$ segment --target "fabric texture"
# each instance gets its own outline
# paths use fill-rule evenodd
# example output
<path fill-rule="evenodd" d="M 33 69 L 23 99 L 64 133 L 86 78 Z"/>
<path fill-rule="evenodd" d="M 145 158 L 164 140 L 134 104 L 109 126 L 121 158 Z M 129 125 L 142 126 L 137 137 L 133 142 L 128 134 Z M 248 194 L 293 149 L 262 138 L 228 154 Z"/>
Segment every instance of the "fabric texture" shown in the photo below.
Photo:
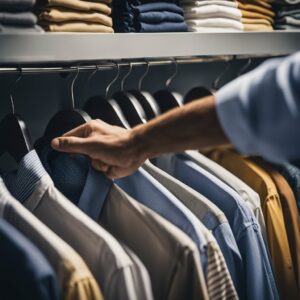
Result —
<path fill-rule="evenodd" d="M 189 7 L 184 7 L 184 13 L 185 17 L 187 20 L 192 19 L 197 19 L 216 18 L 226 18 L 240 21 L 242 15 L 239 9 L 232 7 L 223 6 L 219 5 L 204 5 L 206 6 L 193 7 L 187 6 Z"/>
<path fill-rule="evenodd" d="M 34 243 L 45 256 L 55 271 L 61 293 L 60 297 L 64 300 L 102 300 L 103 298 L 98 286 L 94 278 L 84 262 L 78 254 L 64 241 L 55 234 L 15 199 L 12 196 L 8 191 L 2 180 L 0 180 L 0 215 L 18 230 L 33 243 Z M 28 189 L 34 186 L 34 177 L 27 177 Z M 33 196 L 43 194 L 43 190 L 37 189 Z M 26 195 L 25 190 L 24 192 L 18 195 Z M 42 173 L 42 168 L 40 171 L 34 174 Z M 25 180 L 23 176 L 21 180 Z M 30 179 L 33 181 L 28 181 Z"/>
<path fill-rule="evenodd" d="M 272 9 L 268 9 L 262 6 L 258 5 L 245 3 L 238 1 L 238 8 L 239 8 L 244 11 L 254 12 L 257 13 L 268 16 L 272 18 L 276 17 L 275 16 L 275 14 L 273 10 Z"/>
<path fill-rule="evenodd" d="M 281 165 L 273 165 L 282 175 L 287 181 L 292 190 L 294 195 L 296 199 L 296 203 L 298 208 L 298 213 L 300 216 L 300 169 L 297 167 L 291 164 L 285 164 Z"/>
<path fill-rule="evenodd" d="M 39 23 L 46 31 L 55 32 L 84 32 L 105 33 L 113 33 L 114 31 L 112 27 L 107 26 L 100 24 L 93 24 L 85 22 L 63 22 L 59 23 L 45 22 L 39 22 Z"/>
<path fill-rule="evenodd" d="M 278 289 L 282 298 L 286 297 L 294 300 L 297 295 L 297 287 L 294 268 L 292 262 L 291 254 L 288 242 L 287 234 L 283 217 L 282 208 L 277 190 L 275 184 L 267 173 L 250 159 L 243 158 L 231 150 L 215 150 L 209 154 L 212 159 L 219 163 L 237 176 L 255 190 L 260 196 L 263 211 L 266 223 L 268 244 L 273 264 Z"/>
<path fill-rule="evenodd" d="M 266 226 L 264 216 L 262 210 L 260 198 L 258 194 L 249 186 L 229 171 L 197 151 L 186 151 L 185 153 L 189 159 L 190 159 L 198 165 L 217 177 L 225 183 L 236 191 L 249 207 L 253 212 L 260 226 L 261 232 L 264 239 L 267 245 L 267 241 Z"/>
<path fill-rule="evenodd" d="M 155 164 L 163 170 L 202 194 L 206 197 L 222 210 L 228 220 L 240 251 L 243 260 L 244 268 L 243 284 L 242 291 L 244 291 L 242 299 L 279 299 L 276 286 L 271 267 L 268 254 L 258 225 L 254 215 L 250 209 L 237 193 L 217 178 L 190 160 L 184 155 L 176 154 L 178 155 L 167 155 L 161 156 L 155 159 Z"/>
<path fill-rule="evenodd" d="M 242 76 L 221 88 L 216 94 L 216 106 L 218 117 L 227 137 L 231 142 L 241 153 L 262 156 L 269 161 L 278 162 L 284 162 L 299 159 L 300 147 L 300 131 L 297 129 L 300 122 L 299 100 L 300 88 L 298 83 L 300 80 L 300 53 L 295 54 L 286 58 L 272 59 L 263 63 L 256 69 Z"/>
<path fill-rule="evenodd" d="M 33 13 L 29 12 L 24 12 L 14 13 L 4 12 L 0 11 L 0 22 L 3 26 L 4 25 L 23 26 L 26 27 L 34 26 L 37 22 L 37 18 Z"/>
<path fill-rule="evenodd" d="M 16 26 L 8 25 L 4 25 L 0 24 L 0 33 L 15 34 L 25 34 L 38 33 L 42 33 L 44 32 L 42 28 L 41 27 L 36 25 L 31 27 Z"/>
<path fill-rule="evenodd" d="M 82 22 L 98 23 L 109 26 L 112 26 L 112 20 L 109 16 L 105 16 L 110 14 L 110 9 L 102 13 L 86 13 L 68 10 L 62 9 L 53 8 L 49 8 L 44 10 L 38 14 L 39 18 L 39 20 L 44 20 L 48 21 L 57 22 L 75 21 Z M 108 5 L 107 8 L 109 8 Z"/>
<path fill-rule="evenodd" d="M 82 12 L 98 12 L 102 13 L 109 10 L 109 8 L 107 4 L 110 3 L 109 0 L 106 2 L 93 2 L 77 0 L 37 0 L 36 7 L 36 9 L 43 9 L 46 7 L 58 7 L 68 9 L 76 10 Z"/>
<path fill-rule="evenodd" d="M 56 276 L 52 268 L 44 256 L 35 245 L 31 242 L 16 229 L 2 218 L 0 218 L 0 253 L 1 257 L 0 264 L 0 280 L 1 298 L 4 299 L 17 300 L 21 299 L 44 300 L 56 300 L 60 299 L 60 292 Z"/>
<path fill-rule="evenodd" d="M 155 166 L 151 162 L 146 162 L 142 167 L 164 186 L 196 215 L 199 220 L 206 226 L 207 230 L 203 230 L 208 242 L 212 248 L 208 248 L 208 269 L 207 276 L 209 293 L 209 297 L 217 297 L 221 294 L 229 296 L 232 292 L 232 297 L 236 297 L 232 284 L 232 280 L 238 292 L 243 283 L 239 282 L 241 277 L 240 275 L 243 274 L 243 263 L 238 248 L 227 220 L 222 211 L 221 211 L 205 197 L 190 188 Z M 226 265 L 220 268 L 216 267 L 221 264 L 224 256 L 226 263 Z M 215 282 L 212 286 L 211 282 L 219 277 L 223 280 Z M 209 237 L 212 234 L 215 238 L 215 241 Z M 214 245 L 217 241 L 219 247 L 215 248 Z M 221 249 L 223 255 L 220 252 L 217 248 Z M 226 271 L 228 266 L 229 273 Z M 208 229 L 210 233 L 206 234 Z M 217 253 L 210 253 L 212 252 L 219 252 Z"/>
<path fill-rule="evenodd" d="M 30 211 L 59 236 L 78 252 L 85 261 L 98 283 L 103 293 L 104 298 L 113 299 L 135 299 L 144 298 L 136 294 L 133 275 L 137 273 L 135 270 L 135 266 L 116 239 L 87 216 L 54 187 L 53 182 L 45 170 L 36 152 L 33 150 L 26 155 L 21 162 L 16 172 L 6 177 L 6 182 L 11 193 Z M 65 174 L 76 176 L 77 174 L 73 172 L 64 168 Z"/>
<path fill-rule="evenodd" d="M 242 31 L 243 29 L 243 25 L 241 22 L 224 18 L 208 18 L 208 19 L 201 20 L 203 19 L 192 19 L 186 20 L 186 24 L 189 26 L 198 27 L 207 27 L 218 28 L 216 27 L 224 28 L 228 28 Z"/>
<path fill-rule="evenodd" d="M 147 23 L 152 23 L 171 22 L 178 22 L 176 23 L 184 22 L 184 18 L 181 14 L 165 11 L 154 11 L 152 12 L 148 12 L 140 13 L 137 18 L 140 22 Z"/>
<path fill-rule="evenodd" d="M 152 32 L 186 32 L 187 30 L 187 24 L 184 22 L 168 22 L 154 23 L 156 24 L 141 22 L 137 22 L 135 25 L 133 32 L 147 32 L 151 33 Z"/>
<path fill-rule="evenodd" d="M 1 11 L 10 12 L 20 12 L 29 11 L 35 4 L 35 0 L 1 0 L 0 3 L 0 9 Z"/>
<path fill-rule="evenodd" d="M 244 24 L 244 31 L 273 31 L 273 27 L 271 25 L 267 25 L 259 23 L 257 24 Z"/>

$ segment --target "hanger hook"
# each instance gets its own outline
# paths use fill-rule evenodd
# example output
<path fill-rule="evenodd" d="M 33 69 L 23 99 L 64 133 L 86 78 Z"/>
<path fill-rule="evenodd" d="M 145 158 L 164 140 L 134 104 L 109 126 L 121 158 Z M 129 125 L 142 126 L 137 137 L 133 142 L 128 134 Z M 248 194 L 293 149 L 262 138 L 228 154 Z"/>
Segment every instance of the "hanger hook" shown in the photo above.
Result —
<path fill-rule="evenodd" d="M 241 76 L 250 66 L 252 62 L 252 58 L 250 57 L 249 57 L 246 62 L 241 68 L 237 75 L 237 77 Z"/>
<path fill-rule="evenodd" d="M 173 58 L 172 63 L 175 63 L 175 70 L 173 74 L 171 76 L 166 82 L 165 84 L 167 89 L 168 87 L 169 89 L 169 86 L 178 73 L 178 63 L 176 59 L 174 59 Z"/>
<path fill-rule="evenodd" d="M 149 61 L 146 61 L 146 66 L 147 64 L 146 70 L 142 76 L 140 77 L 138 85 L 138 89 L 141 90 L 142 88 L 142 84 L 147 75 L 148 75 L 149 71 L 150 65 Z"/>
<path fill-rule="evenodd" d="M 218 90 L 220 82 L 223 77 L 227 72 L 230 68 L 231 67 L 231 63 L 235 60 L 235 55 L 232 60 L 228 61 L 225 67 L 213 82 L 213 83 L 212 87 L 214 91 Z"/>
<path fill-rule="evenodd" d="M 129 69 L 128 71 L 123 78 L 121 82 L 121 90 L 123 93 L 124 89 L 124 85 L 126 80 L 129 76 L 131 73 L 133 68 L 132 67 L 132 62 L 130 62 L 129 65 Z"/>
<path fill-rule="evenodd" d="M 95 74 L 99 71 L 97 63 L 95 66 L 95 70 L 90 74 L 88 78 L 88 82 L 91 81 Z"/>
<path fill-rule="evenodd" d="M 22 69 L 21 67 L 18 67 L 19 73 L 19 75 L 13 84 L 11 85 L 10 90 L 10 99 L 12 111 L 12 114 L 15 114 L 15 107 L 13 97 L 13 91 L 18 82 L 20 81 L 23 76 Z"/>
<path fill-rule="evenodd" d="M 78 77 L 79 73 L 79 67 L 77 67 L 77 72 L 72 81 L 71 88 L 71 92 L 72 106 L 73 111 L 75 108 L 74 91 L 74 86 L 75 82 Z"/>
<path fill-rule="evenodd" d="M 120 65 L 116 62 L 114 62 L 114 63 L 117 68 L 117 73 L 115 77 L 113 79 L 107 86 L 105 92 L 106 99 L 108 96 L 108 94 L 111 87 L 117 80 L 119 78 L 120 72 Z"/>

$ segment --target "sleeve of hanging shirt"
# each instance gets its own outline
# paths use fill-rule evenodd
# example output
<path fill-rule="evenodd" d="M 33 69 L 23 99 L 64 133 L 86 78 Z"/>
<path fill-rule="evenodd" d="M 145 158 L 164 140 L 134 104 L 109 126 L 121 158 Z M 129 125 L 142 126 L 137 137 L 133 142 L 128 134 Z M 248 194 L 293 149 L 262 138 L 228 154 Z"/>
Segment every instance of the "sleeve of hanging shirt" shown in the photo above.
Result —
<path fill-rule="evenodd" d="M 300 51 L 295 54 L 285 58 L 279 58 L 268 60 L 252 71 L 242 76 L 228 84 L 218 91 L 216 95 L 217 111 L 220 122 L 226 134 L 232 143 L 242 153 L 247 154 L 260 155 L 271 161 L 280 162 L 291 160 L 300 159 Z"/>

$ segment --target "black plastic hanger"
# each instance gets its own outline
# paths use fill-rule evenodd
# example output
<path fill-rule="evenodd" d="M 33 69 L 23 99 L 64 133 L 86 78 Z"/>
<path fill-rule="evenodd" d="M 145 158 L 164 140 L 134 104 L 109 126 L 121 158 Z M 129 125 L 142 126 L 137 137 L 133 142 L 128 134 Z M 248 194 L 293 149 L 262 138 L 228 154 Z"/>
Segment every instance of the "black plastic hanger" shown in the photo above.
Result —
<path fill-rule="evenodd" d="M 107 85 L 104 97 L 101 95 L 94 96 L 87 100 L 84 106 L 84 110 L 89 113 L 92 119 L 100 119 L 112 125 L 120 126 L 121 127 L 130 128 L 130 126 L 125 118 L 121 109 L 116 101 L 108 98 L 109 91 L 112 85 L 116 82 L 119 77 L 120 71 L 119 65 L 116 64 L 117 68 L 117 73 L 111 82 Z M 93 72 L 89 79 L 89 81 L 100 68 L 96 65 L 96 72 Z"/>
<path fill-rule="evenodd" d="M 132 63 L 129 64 L 129 69 L 127 73 L 123 78 L 121 82 L 121 91 L 115 93 L 112 97 L 118 104 L 122 110 L 122 111 L 124 115 L 131 127 L 133 127 L 139 124 L 146 123 L 146 115 L 140 103 L 139 102 L 135 97 L 135 96 L 128 91 L 124 91 L 124 87 L 125 81 L 131 73 L 132 69 Z"/>
<path fill-rule="evenodd" d="M 24 156 L 33 149 L 33 147 L 29 133 L 26 124 L 19 114 L 15 114 L 15 108 L 13 99 L 12 94 L 12 90 L 13 86 L 19 82 L 22 77 L 22 71 L 20 68 L 20 75 L 17 79 L 12 86 L 10 93 L 10 97 L 12 109 L 12 113 L 9 114 L 3 118 L 0 122 L 0 141 L 1 139 L 0 148 L 0 155 L 5 153 L 9 153 L 14 159 L 18 164 Z"/>
<path fill-rule="evenodd" d="M 74 108 L 75 104 L 74 97 L 74 85 L 77 78 L 79 74 L 79 66 L 77 72 L 72 82 L 71 86 L 71 90 L 72 108 L 68 110 L 63 110 L 55 114 L 50 120 L 46 128 L 43 136 L 47 141 L 51 141 L 54 138 L 60 136 L 74 128 L 79 126 L 91 120 L 91 117 L 85 111 L 78 109 Z"/>
<path fill-rule="evenodd" d="M 179 93 L 175 92 L 171 92 L 169 89 L 169 86 L 172 80 L 174 79 L 178 72 L 178 64 L 176 60 L 174 60 L 175 66 L 175 71 L 173 75 L 166 81 L 166 89 L 158 90 L 160 91 L 155 92 L 153 96 L 159 107 L 162 113 L 163 113 L 174 108 L 179 107 L 182 105 L 182 97 Z"/>
<path fill-rule="evenodd" d="M 140 77 L 138 86 L 138 90 L 134 89 L 129 90 L 129 93 L 133 95 L 138 101 L 142 107 L 146 117 L 147 121 L 148 121 L 160 115 L 160 109 L 152 95 L 148 92 L 142 90 L 142 83 L 149 71 L 149 63 L 147 60 L 147 67 L 144 74 Z"/>

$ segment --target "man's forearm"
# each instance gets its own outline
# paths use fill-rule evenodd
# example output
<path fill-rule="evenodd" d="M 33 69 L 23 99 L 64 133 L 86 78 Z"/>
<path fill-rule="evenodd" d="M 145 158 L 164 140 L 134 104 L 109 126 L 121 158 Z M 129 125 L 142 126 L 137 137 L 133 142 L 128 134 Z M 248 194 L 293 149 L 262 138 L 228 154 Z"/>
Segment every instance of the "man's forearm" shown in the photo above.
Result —
<path fill-rule="evenodd" d="M 154 157 L 160 154 L 174 152 L 179 152 L 190 149 L 202 149 L 229 143 L 219 123 L 216 111 L 214 97 L 211 96 L 189 104 L 182 107 L 174 109 L 163 115 L 153 120 L 146 124 L 140 125 L 136 127 L 132 130 L 132 135 L 135 142 L 132 144 L 139 145 L 139 150 L 149 158 Z"/>

